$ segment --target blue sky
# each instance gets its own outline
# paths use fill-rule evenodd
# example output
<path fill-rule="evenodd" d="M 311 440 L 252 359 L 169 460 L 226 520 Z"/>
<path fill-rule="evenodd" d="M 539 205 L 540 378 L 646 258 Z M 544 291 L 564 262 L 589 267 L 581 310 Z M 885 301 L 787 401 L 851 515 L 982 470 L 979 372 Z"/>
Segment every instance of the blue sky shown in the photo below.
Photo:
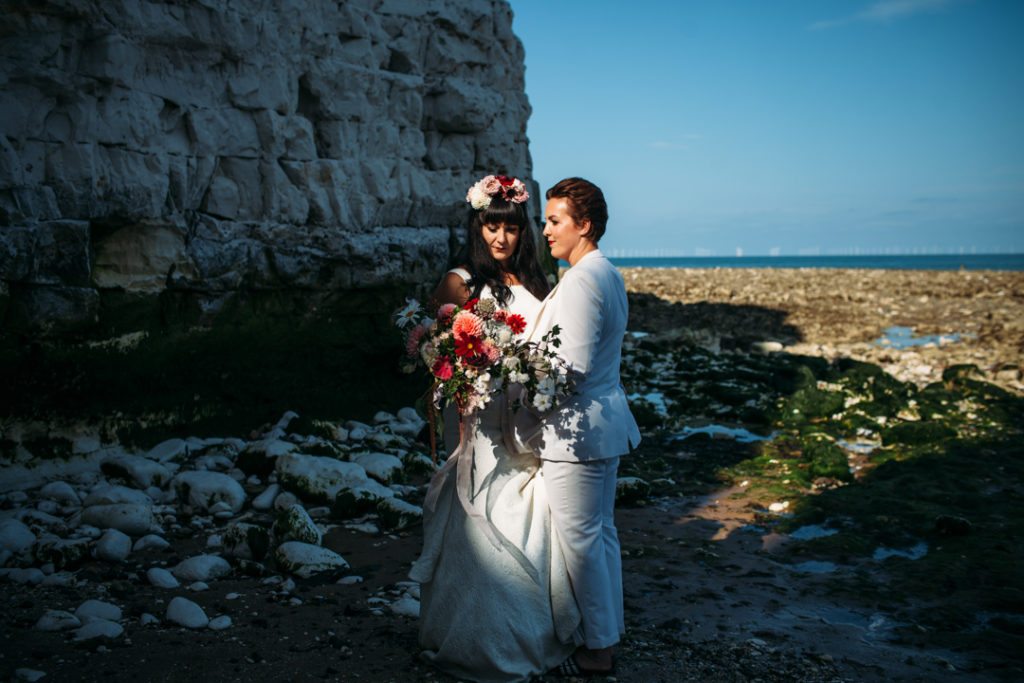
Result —
<path fill-rule="evenodd" d="M 877 252 L 1024 252 L 1024 3 L 1019 0 L 901 0 L 855 1 L 677 0 L 600 3 L 571 0 L 509 0 L 515 14 L 513 27 L 526 49 L 526 90 L 534 111 L 527 127 L 535 175 L 542 191 L 564 176 L 581 175 L 603 187 L 612 216 L 601 248 L 608 254 L 729 255 Z"/>

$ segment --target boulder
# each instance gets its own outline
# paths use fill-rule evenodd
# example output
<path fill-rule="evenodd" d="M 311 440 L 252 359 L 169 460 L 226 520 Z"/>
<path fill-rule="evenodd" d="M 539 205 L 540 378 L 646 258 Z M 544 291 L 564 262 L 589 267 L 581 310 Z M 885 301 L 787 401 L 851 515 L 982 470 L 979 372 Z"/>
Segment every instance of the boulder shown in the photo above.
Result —
<path fill-rule="evenodd" d="M 340 490 L 363 484 L 367 481 L 366 471 L 359 465 L 355 463 L 340 461 L 333 458 L 292 453 L 280 455 L 277 461 L 277 473 L 280 484 L 304 499 L 321 503 L 331 503 Z"/>
<path fill-rule="evenodd" d="M 195 508 L 205 511 L 211 511 L 219 503 L 225 503 L 233 514 L 241 510 L 246 499 L 246 494 L 240 483 L 230 476 L 219 472 L 197 471 L 186 471 L 176 475 L 173 480 L 173 486 L 181 499 L 186 500 Z"/>
<path fill-rule="evenodd" d="M 274 553 L 275 562 L 280 570 L 291 573 L 303 578 L 308 578 L 319 573 L 334 572 L 348 568 L 348 563 L 340 555 L 326 548 L 296 541 L 289 541 L 278 546 Z"/>
<path fill-rule="evenodd" d="M 288 541 L 298 541 L 314 545 L 320 545 L 322 540 L 322 534 L 303 506 L 299 504 L 293 504 L 279 514 L 272 526 L 273 537 L 278 544 Z"/>

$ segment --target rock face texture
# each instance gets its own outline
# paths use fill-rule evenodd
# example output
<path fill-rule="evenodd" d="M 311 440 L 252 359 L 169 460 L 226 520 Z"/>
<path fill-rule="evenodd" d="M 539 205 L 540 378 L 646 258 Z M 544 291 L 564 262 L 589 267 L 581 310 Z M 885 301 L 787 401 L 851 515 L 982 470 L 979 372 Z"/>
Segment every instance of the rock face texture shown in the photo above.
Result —
<path fill-rule="evenodd" d="M 68 332 L 125 333 L 140 319 L 176 319 L 191 325 L 211 325 L 238 300 L 283 293 L 294 310 L 309 310 L 354 291 L 435 281 L 444 269 L 465 214 L 464 190 L 483 173 L 505 172 L 528 177 L 531 167 L 525 131 L 530 108 L 524 93 L 523 48 L 511 31 L 512 13 L 505 0 L 311 0 L 248 4 L 219 0 L 51 0 L 7 2 L 0 18 L 0 316 L 3 331 L 34 335 Z"/>

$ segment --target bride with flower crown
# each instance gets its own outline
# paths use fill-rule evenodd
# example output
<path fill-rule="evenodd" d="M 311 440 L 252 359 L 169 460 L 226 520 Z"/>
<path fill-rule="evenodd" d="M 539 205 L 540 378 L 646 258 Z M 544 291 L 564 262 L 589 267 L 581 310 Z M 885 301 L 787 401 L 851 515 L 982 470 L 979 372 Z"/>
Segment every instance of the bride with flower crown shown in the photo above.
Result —
<path fill-rule="evenodd" d="M 453 676 L 476 681 L 517 681 L 545 673 L 565 660 L 578 645 L 580 618 L 551 516 L 540 464 L 535 452 L 507 448 L 502 434 L 510 412 L 500 393 L 480 409 L 469 409 L 461 417 L 453 407 L 445 415 L 445 439 L 450 456 L 431 482 L 424 505 L 424 547 L 409 576 L 421 584 L 420 641 L 425 657 Z M 535 244 L 524 204 L 529 196 L 522 180 L 489 175 L 470 188 L 467 198 L 472 208 L 468 223 L 464 266 L 450 270 L 436 290 L 433 305 L 455 304 L 460 307 L 473 298 L 490 298 L 510 314 L 519 314 L 527 323 L 524 339 L 536 319 L 549 286 L 536 258 Z"/>

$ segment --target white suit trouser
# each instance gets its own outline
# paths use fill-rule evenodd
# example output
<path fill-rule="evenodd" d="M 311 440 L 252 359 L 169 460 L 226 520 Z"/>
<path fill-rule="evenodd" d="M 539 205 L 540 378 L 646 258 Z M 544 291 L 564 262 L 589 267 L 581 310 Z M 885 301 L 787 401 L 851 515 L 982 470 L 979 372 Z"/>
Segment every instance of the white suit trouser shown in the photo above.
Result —
<path fill-rule="evenodd" d="M 543 461 L 542 472 L 548 493 L 553 523 L 563 551 L 574 595 L 581 613 L 584 645 L 594 650 L 617 644 L 624 631 L 622 580 L 620 547 L 614 522 L 614 505 L 618 457 L 581 462 Z"/>

